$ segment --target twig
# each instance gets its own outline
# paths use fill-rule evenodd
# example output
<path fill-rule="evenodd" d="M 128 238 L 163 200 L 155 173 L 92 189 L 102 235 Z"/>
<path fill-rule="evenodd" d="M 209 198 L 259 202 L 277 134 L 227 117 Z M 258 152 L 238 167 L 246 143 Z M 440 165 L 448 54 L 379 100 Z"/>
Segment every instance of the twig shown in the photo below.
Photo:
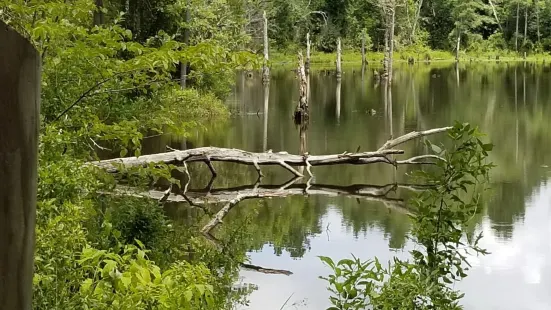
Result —
<path fill-rule="evenodd" d="M 285 306 L 294 294 L 293 292 L 287 299 L 280 309 L 281 310 L 283 310 Z"/>
<path fill-rule="evenodd" d="M 111 151 L 112 151 L 112 149 L 106 148 L 101 146 L 95 142 L 96 141 L 91 138 L 88 139 L 98 148 L 102 150 Z"/>
<path fill-rule="evenodd" d="M 414 139 L 425 136 L 444 132 L 449 130 L 453 128 L 454 127 L 443 127 L 445 128 L 440 128 L 432 129 L 424 131 L 417 132 L 415 131 L 399 137 L 395 139 L 387 141 L 382 147 L 378 149 L 378 151 L 382 151 L 391 149 L 397 146 Z"/>

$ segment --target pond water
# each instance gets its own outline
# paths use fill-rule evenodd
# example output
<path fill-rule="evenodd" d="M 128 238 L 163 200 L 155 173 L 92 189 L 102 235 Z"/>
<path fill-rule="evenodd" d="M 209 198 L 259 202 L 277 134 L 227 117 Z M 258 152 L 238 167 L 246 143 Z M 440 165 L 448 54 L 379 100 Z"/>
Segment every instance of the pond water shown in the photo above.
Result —
<path fill-rule="evenodd" d="M 257 73 L 251 77 L 240 74 L 228 104 L 234 115 L 228 122 L 207 127 L 207 132 L 188 137 L 187 141 L 167 138 L 149 146 L 149 152 L 162 151 L 165 143 L 177 147 L 214 146 L 239 148 L 251 151 L 271 150 L 298 153 L 305 150 L 312 154 L 324 154 L 376 150 L 388 139 L 411 131 L 451 125 L 455 120 L 477 124 L 495 146 L 490 158 L 497 166 L 491 174 L 492 184 L 485 200 L 485 208 L 475 219 L 473 230 L 485 233 L 480 244 L 492 253 L 483 257 L 473 257 L 469 277 L 454 286 L 467 294 L 462 302 L 466 309 L 535 309 L 551 309 L 551 167 L 551 67 L 540 64 L 486 63 L 488 64 L 433 65 L 396 66 L 390 99 L 374 77 L 371 68 L 362 74 L 359 68 L 345 67 L 341 83 L 328 71 L 314 68 L 310 75 L 310 99 L 311 119 L 307 130 L 301 134 L 291 118 L 298 96 L 298 82 L 290 69 L 273 69 L 269 88 L 264 88 Z M 250 304 L 240 309 L 324 309 L 330 306 L 325 282 L 318 278 L 331 272 L 319 259 L 319 255 L 329 256 L 336 260 L 354 255 L 363 259 L 377 258 L 386 262 L 394 256 L 406 257 L 414 246 L 407 238 L 411 225 L 401 207 L 411 192 L 405 188 L 392 189 L 384 185 L 409 182 L 406 173 L 414 167 L 403 167 L 396 170 L 391 166 L 378 164 L 369 166 L 313 167 L 312 191 L 305 195 L 297 194 L 279 198 L 245 201 L 231 210 L 223 225 L 231 225 L 244 217 L 251 217 L 251 223 L 246 227 L 250 232 L 250 262 L 264 267 L 291 270 L 293 275 L 272 275 L 243 270 L 238 282 L 253 284 L 258 288 L 250 295 Z M 253 168 L 219 164 L 220 176 L 211 184 L 212 188 L 252 188 L 257 178 Z M 270 167 L 261 185 L 283 185 L 292 176 L 281 167 Z M 407 143 L 403 148 L 408 156 L 425 153 L 425 146 L 419 141 Z M 205 186 L 207 179 L 193 180 L 195 187 Z M 289 188 L 304 188 L 305 180 L 299 180 Z M 445 141 L 443 136 L 432 136 L 432 142 Z"/>

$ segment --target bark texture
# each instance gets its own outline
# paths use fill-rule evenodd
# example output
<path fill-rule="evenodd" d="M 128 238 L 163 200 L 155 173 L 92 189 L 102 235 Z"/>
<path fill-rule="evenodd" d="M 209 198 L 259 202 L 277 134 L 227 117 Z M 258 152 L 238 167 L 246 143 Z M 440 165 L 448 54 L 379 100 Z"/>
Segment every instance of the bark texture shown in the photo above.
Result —
<path fill-rule="evenodd" d="M 304 66 L 303 57 L 301 52 L 299 52 L 298 57 L 298 63 L 297 72 L 299 83 L 299 98 L 297 106 L 294 117 L 296 124 L 302 124 L 307 122 L 309 117 L 308 94 L 308 79 L 306 75 L 306 70 Z"/>
<path fill-rule="evenodd" d="M 37 185 L 37 158 L 40 93 L 40 57 L 30 43 L 9 27 L 0 21 L 0 112 L 0 190 L 0 279 L 0 309 L 31 310 L 32 288 Z"/>
<path fill-rule="evenodd" d="M 397 146 L 412 140 L 425 136 L 444 132 L 452 128 L 446 127 L 417 132 L 412 132 L 388 141 L 378 151 L 350 153 L 346 151 L 340 154 L 322 155 L 296 155 L 285 152 L 274 153 L 270 151 L 259 153 L 249 152 L 244 150 L 212 147 L 206 147 L 184 150 L 176 150 L 171 152 L 134 157 L 120 158 L 98 161 L 89 163 L 112 173 L 117 173 L 127 167 L 145 166 L 150 163 L 183 164 L 200 161 L 208 165 L 213 175 L 217 175 L 216 171 L 212 165 L 212 161 L 231 162 L 254 166 L 261 177 L 262 175 L 260 165 L 278 165 L 288 170 L 296 176 L 304 176 L 292 166 L 304 166 L 311 176 L 311 167 L 316 166 L 346 164 L 359 165 L 382 163 L 393 165 L 416 164 L 432 164 L 436 160 L 443 160 L 436 155 L 425 155 L 417 156 L 404 160 L 392 160 L 389 155 L 405 154 L 403 150 L 393 149 Z"/>

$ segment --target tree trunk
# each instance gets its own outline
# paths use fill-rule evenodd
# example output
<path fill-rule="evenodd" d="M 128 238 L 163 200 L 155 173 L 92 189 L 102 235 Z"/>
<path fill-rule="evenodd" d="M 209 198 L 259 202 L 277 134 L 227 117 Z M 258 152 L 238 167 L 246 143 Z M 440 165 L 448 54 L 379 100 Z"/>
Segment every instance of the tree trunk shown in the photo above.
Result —
<path fill-rule="evenodd" d="M 306 73 L 309 74 L 310 68 L 310 63 L 311 45 L 310 38 L 310 34 L 308 31 L 306 38 L 306 60 L 305 65 Z"/>
<path fill-rule="evenodd" d="M 266 16 L 266 12 L 264 10 L 263 15 L 263 38 L 264 52 L 263 73 L 262 79 L 263 83 L 265 83 L 269 82 L 270 76 L 269 68 L 268 64 L 269 58 L 269 51 L 268 30 L 268 21 Z"/>
<path fill-rule="evenodd" d="M 388 76 L 389 72 L 389 60 L 390 54 L 389 33 L 389 29 L 388 25 L 385 26 L 384 39 L 384 48 L 383 69 L 383 77 L 385 80 Z"/>
<path fill-rule="evenodd" d="M 362 46 L 361 50 L 362 58 L 362 66 L 363 68 L 366 64 L 366 32 L 364 28 L 362 31 Z"/>
<path fill-rule="evenodd" d="M 495 17 L 496 21 L 502 33 L 503 33 L 503 29 L 500 21 L 498 17 L 496 9 L 492 1 L 493 0 L 489 0 L 489 3 L 492 9 L 494 17 Z"/>
<path fill-rule="evenodd" d="M 303 57 L 301 52 L 299 52 L 298 57 L 298 63 L 297 72 L 299 84 L 299 98 L 297 106 L 294 117 L 296 124 L 302 124 L 308 121 L 308 114 L 309 110 L 308 103 L 308 83 L 306 75 L 303 61 Z"/>
<path fill-rule="evenodd" d="M 516 21 L 516 25 L 515 38 L 515 49 L 518 54 L 518 45 L 519 27 L 519 17 L 520 5 L 517 1 Z"/>
<path fill-rule="evenodd" d="M 268 132 L 268 125 L 269 105 L 269 87 L 270 87 L 268 83 L 264 83 L 264 105 L 263 126 L 263 150 L 267 152 Z"/>
<path fill-rule="evenodd" d="M 336 75 L 337 79 L 340 79 L 342 77 L 341 60 L 341 52 L 342 54 L 341 45 L 341 41 L 340 36 L 337 40 L 337 49 L 336 68 Z"/>
<path fill-rule="evenodd" d="M 40 88 L 41 84 L 40 69 L 40 56 L 31 44 L 16 32 L 0 21 L 0 112 L 0 189 L 0 252 L 0 309 L 31 310 L 32 290 L 37 186 L 37 158 L 39 123 Z"/>
<path fill-rule="evenodd" d="M 423 3 L 423 0 L 419 0 L 415 18 L 413 24 L 412 31 L 410 39 L 413 42 L 415 38 L 415 33 L 417 24 L 420 17 L 420 15 Z M 491 0 L 490 1 L 491 3 Z"/>
<path fill-rule="evenodd" d="M 185 17 L 186 27 L 184 30 L 183 39 L 184 43 L 186 47 L 189 46 L 190 34 L 189 24 L 190 20 L 190 0 L 187 0 L 186 13 Z M 189 64 L 186 62 L 180 62 L 180 83 L 181 89 L 185 89 L 186 88 Z"/>
<path fill-rule="evenodd" d="M 525 48 L 526 48 L 526 39 L 528 35 L 528 7 L 525 7 L 524 10 L 524 38 L 522 38 L 522 47 Z"/>
<path fill-rule="evenodd" d="M 340 80 L 337 81 L 336 90 L 336 118 L 338 122 L 340 120 L 341 108 L 341 90 L 342 84 Z"/>
<path fill-rule="evenodd" d="M 354 153 L 345 152 L 340 154 L 320 155 L 296 155 L 285 152 L 274 153 L 270 151 L 262 153 L 255 153 L 237 149 L 233 149 L 213 147 L 206 147 L 184 150 L 179 150 L 165 153 L 146 155 L 136 157 L 118 158 L 87 163 L 103 169 L 110 173 L 119 173 L 121 166 L 126 168 L 144 166 L 150 163 L 181 164 L 195 162 L 203 162 L 207 164 L 213 175 L 217 175 L 211 162 L 231 162 L 254 166 L 261 176 L 260 165 L 279 165 L 299 177 L 304 176 L 295 170 L 292 166 L 305 166 L 310 174 L 309 168 L 313 166 L 336 165 L 342 164 L 363 165 L 378 163 L 393 165 L 406 165 L 435 164 L 434 160 L 444 160 L 437 155 L 421 155 L 398 161 L 389 160 L 388 156 L 404 154 L 403 150 L 395 149 L 396 147 L 405 143 L 426 136 L 446 132 L 453 127 L 443 127 L 417 132 L 415 131 L 387 141 L 377 151 Z"/>
<path fill-rule="evenodd" d="M 461 36 L 461 32 L 458 30 L 457 38 L 456 43 L 456 62 L 459 62 L 460 58 L 459 54 L 460 52 L 460 44 Z"/>
<path fill-rule="evenodd" d="M 392 84 L 393 65 L 393 61 L 394 41 L 395 21 L 395 11 L 396 7 L 394 3 L 392 8 L 391 15 L 391 19 L 389 45 L 390 45 L 389 50 L 390 48 L 389 57 L 389 63 L 388 82 Z"/>
<path fill-rule="evenodd" d="M 94 12 L 94 25 L 96 26 L 104 24 L 104 16 L 103 9 L 104 3 L 103 5 L 103 0 L 95 0 L 96 9 Z"/>
<path fill-rule="evenodd" d="M 534 2 L 536 14 L 536 19 L 537 37 L 537 41 L 539 45 L 541 37 L 540 28 L 540 22 L 539 11 L 539 7 L 536 1 Z"/>

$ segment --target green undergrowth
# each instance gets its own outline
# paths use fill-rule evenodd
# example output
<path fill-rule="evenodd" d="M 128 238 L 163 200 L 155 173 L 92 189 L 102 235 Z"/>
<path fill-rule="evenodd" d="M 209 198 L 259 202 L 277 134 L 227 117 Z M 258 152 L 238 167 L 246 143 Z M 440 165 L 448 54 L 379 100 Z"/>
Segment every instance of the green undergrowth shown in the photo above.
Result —
<path fill-rule="evenodd" d="M 506 62 L 511 61 L 551 62 L 551 55 L 546 53 L 528 54 L 525 60 L 522 54 L 509 51 L 492 51 L 488 52 L 475 52 L 461 53 L 460 58 L 460 62 L 491 62 L 502 61 Z M 452 52 L 444 51 L 432 50 L 420 52 L 414 50 L 396 51 L 394 54 L 394 63 L 407 63 L 410 56 L 417 62 L 427 62 L 428 59 L 431 62 L 455 62 L 455 56 Z M 270 55 L 272 66 L 289 65 L 295 66 L 297 58 L 296 53 L 276 51 Z M 335 53 L 312 52 L 311 57 L 311 64 L 314 66 L 331 66 L 335 63 L 336 57 Z M 343 64 L 361 64 L 362 57 L 361 52 L 347 50 L 343 51 L 342 60 Z M 382 63 L 384 56 L 383 52 L 367 52 L 366 57 L 369 64 L 378 64 Z"/>

